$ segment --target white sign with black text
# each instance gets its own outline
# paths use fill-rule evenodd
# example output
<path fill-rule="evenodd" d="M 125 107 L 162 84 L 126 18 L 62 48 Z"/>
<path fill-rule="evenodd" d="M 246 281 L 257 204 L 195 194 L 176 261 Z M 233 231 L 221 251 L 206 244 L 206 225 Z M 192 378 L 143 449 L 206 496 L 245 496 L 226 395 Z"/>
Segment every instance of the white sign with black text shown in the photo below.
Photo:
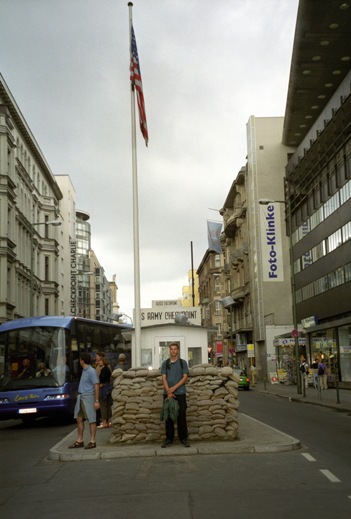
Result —
<path fill-rule="evenodd" d="M 269 282 L 274 281 L 284 281 L 282 248 L 281 229 L 281 217 L 279 204 L 273 202 L 266 205 L 260 205 L 261 244 L 262 250 L 263 281 Z"/>
<path fill-rule="evenodd" d="M 170 323 L 175 323 L 176 315 L 184 315 L 188 319 L 188 323 L 194 325 L 201 325 L 201 311 L 200 307 L 192 307 L 172 306 L 168 308 L 166 307 L 155 308 L 157 307 L 145 308 L 141 309 L 141 327 L 147 326 Z"/>

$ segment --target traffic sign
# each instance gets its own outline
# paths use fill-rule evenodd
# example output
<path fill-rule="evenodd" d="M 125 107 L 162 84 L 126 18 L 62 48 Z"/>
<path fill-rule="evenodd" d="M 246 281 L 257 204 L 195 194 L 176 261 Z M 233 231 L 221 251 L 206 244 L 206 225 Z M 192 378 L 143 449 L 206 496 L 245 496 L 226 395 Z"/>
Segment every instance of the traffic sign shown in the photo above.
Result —
<path fill-rule="evenodd" d="M 248 358 L 256 357 L 255 356 L 254 344 L 247 344 L 247 348 Z"/>
<path fill-rule="evenodd" d="M 295 338 L 299 336 L 299 333 L 297 329 L 293 329 L 291 333 L 293 335 L 291 336 Z"/>

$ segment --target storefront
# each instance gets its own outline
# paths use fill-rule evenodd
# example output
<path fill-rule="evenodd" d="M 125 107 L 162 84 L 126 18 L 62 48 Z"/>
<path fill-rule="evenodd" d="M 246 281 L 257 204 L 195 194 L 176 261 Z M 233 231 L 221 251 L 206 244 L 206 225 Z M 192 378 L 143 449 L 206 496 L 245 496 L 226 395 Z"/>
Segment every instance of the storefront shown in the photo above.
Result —
<path fill-rule="evenodd" d="M 351 323 L 344 323 L 340 322 L 340 326 L 329 327 L 320 325 L 312 328 L 308 333 L 308 338 L 310 353 L 310 362 L 321 359 L 326 364 L 328 377 L 328 386 L 334 388 L 337 380 L 340 387 L 343 388 L 351 389 Z"/>
<path fill-rule="evenodd" d="M 280 383 L 289 384 L 296 384 L 297 380 L 297 364 L 296 359 L 295 338 L 291 337 L 276 337 L 274 340 L 274 344 L 276 355 L 276 369 L 278 377 Z M 306 355 L 306 342 L 305 338 L 298 338 L 299 346 L 299 355 Z"/>
<path fill-rule="evenodd" d="M 247 344 L 243 343 L 245 344 L 236 344 L 235 351 L 235 365 L 240 367 L 241 369 L 245 369 L 248 373 L 249 363 L 247 353 Z"/>

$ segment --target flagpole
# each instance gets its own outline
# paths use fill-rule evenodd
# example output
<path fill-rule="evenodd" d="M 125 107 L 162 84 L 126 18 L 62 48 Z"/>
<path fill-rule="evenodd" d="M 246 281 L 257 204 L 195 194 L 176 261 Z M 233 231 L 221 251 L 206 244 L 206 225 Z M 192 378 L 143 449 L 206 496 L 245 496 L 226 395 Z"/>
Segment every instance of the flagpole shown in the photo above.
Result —
<path fill-rule="evenodd" d="M 141 319 L 140 296 L 140 268 L 139 245 L 139 221 L 138 198 L 137 156 L 136 135 L 136 120 L 135 97 L 135 89 L 133 84 L 131 82 L 131 116 L 132 138 L 132 167 L 133 189 L 133 232 L 134 254 L 134 303 L 135 311 L 134 318 L 135 340 L 135 359 L 132 359 L 133 367 L 137 367 L 141 365 Z M 129 12 L 129 40 L 131 46 L 132 36 L 132 12 L 133 2 L 128 2 Z"/>
<path fill-rule="evenodd" d="M 195 304 L 195 300 L 194 287 L 194 270 L 193 251 L 193 243 L 191 240 L 191 278 L 192 296 L 192 305 L 194 308 Z"/>

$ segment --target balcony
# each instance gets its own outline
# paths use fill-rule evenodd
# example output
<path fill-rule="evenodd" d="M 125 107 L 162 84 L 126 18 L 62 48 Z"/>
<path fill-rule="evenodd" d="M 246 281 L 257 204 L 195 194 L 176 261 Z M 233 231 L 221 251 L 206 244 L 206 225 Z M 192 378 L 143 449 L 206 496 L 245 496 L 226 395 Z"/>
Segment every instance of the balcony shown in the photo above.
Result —
<path fill-rule="evenodd" d="M 246 294 L 247 296 L 248 291 L 246 286 L 244 285 L 241 286 L 236 288 L 231 291 L 231 295 L 235 302 L 235 304 L 242 304 L 244 301 Z"/>
<path fill-rule="evenodd" d="M 224 222 L 224 232 L 227 237 L 234 237 L 237 231 L 243 224 L 246 216 L 246 204 L 242 204 L 235 206 L 233 210 L 233 214 Z"/>
<path fill-rule="evenodd" d="M 231 253 L 230 260 L 231 264 L 235 267 L 236 265 L 237 267 L 239 263 L 243 262 L 244 258 L 244 249 L 237 249 L 232 255 Z"/>

